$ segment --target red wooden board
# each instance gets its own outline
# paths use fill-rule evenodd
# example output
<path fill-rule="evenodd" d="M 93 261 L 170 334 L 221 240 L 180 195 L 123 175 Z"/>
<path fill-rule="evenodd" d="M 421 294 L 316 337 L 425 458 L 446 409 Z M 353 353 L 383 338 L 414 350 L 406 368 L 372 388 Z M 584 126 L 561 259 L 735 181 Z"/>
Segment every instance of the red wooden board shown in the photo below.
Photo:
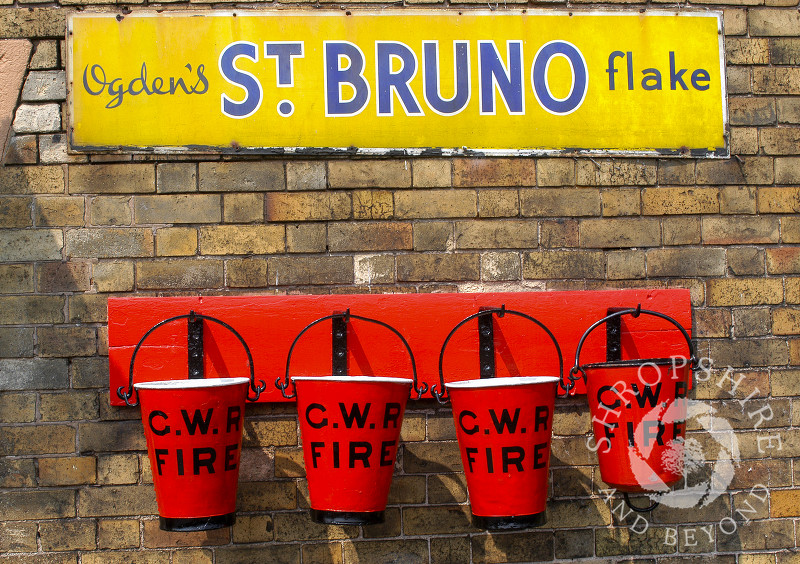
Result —
<path fill-rule="evenodd" d="M 276 378 L 284 378 L 289 350 L 298 333 L 317 319 L 349 309 L 352 314 L 379 320 L 392 326 L 404 336 L 414 354 L 419 382 L 439 386 L 439 355 L 447 335 L 460 321 L 484 308 L 505 307 L 536 318 L 554 334 L 562 351 L 565 376 L 574 364 L 576 348 L 584 331 L 612 308 L 640 306 L 672 316 L 691 334 L 691 309 L 688 289 L 503 293 L 338 295 L 154 297 L 109 298 L 108 308 L 111 405 L 125 405 L 117 395 L 118 387 L 128 388 L 130 363 L 134 348 L 148 330 L 162 320 L 192 311 L 220 319 L 240 333 L 252 352 L 257 380 L 264 380 L 268 386 L 258 402 L 287 402 L 275 385 Z M 497 376 L 558 375 L 558 360 L 552 340 L 534 322 L 518 316 L 494 317 Z M 348 374 L 411 377 L 411 360 L 397 335 L 378 325 L 354 319 L 348 325 Z M 187 320 L 179 320 L 156 329 L 144 342 L 135 359 L 134 382 L 188 378 Z M 658 317 L 642 315 L 637 318 L 623 316 L 622 359 L 663 357 L 674 355 L 688 356 L 686 341 L 674 326 Z M 215 322 L 204 323 L 205 376 L 249 376 L 246 353 L 236 337 Z M 331 321 L 324 321 L 307 330 L 292 351 L 291 376 L 331 374 Z M 443 364 L 445 381 L 479 378 L 478 327 L 477 318 L 460 327 L 447 345 Z M 580 354 L 581 364 L 605 361 L 606 338 L 604 325 L 591 333 Z M 586 393 L 582 381 L 573 393 Z"/>

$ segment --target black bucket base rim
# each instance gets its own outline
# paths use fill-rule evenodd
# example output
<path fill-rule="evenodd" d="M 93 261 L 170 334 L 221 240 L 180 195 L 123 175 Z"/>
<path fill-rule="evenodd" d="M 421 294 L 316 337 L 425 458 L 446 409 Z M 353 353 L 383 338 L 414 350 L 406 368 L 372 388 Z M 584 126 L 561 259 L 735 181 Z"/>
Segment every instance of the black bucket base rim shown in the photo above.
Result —
<path fill-rule="evenodd" d="M 509 516 L 479 516 L 473 514 L 472 519 L 474 526 L 483 529 L 495 531 L 502 531 L 519 530 L 543 526 L 546 522 L 546 511 L 529 515 Z"/>
<path fill-rule="evenodd" d="M 385 518 L 384 511 L 368 512 L 335 511 L 331 510 L 319 510 L 311 508 L 310 513 L 311 519 L 317 523 L 333 525 L 367 525 L 384 523 Z"/>
<path fill-rule="evenodd" d="M 224 515 L 190 518 L 177 518 L 159 517 L 160 529 L 173 532 L 193 532 L 218 529 L 234 525 L 235 521 L 235 513 L 229 513 Z"/>

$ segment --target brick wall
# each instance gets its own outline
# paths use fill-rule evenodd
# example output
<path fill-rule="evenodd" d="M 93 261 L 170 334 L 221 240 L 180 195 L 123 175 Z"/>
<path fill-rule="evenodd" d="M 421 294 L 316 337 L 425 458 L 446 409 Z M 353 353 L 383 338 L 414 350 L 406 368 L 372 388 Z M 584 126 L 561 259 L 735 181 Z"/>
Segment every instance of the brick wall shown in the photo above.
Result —
<path fill-rule="evenodd" d="M 726 160 L 569 158 L 437 159 L 298 159 L 67 154 L 65 129 L 64 32 L 67 7 L 0 1 L 0 39 L 29 39 L 34 47 L 13 122 L 14 136 L 0 176 L 0 562 L 51 563 L 414 562 L 522 562 L 576 559 L 651 563 L 708 562 L 755 564 L 800 562 L 797 546 L 800 521 L 800 386 L 800 144 L 800 21 L 796 0 L 731 0 L 729 5 L 703 1 L 701 5 L 725 10 L 732 158 Z M 715 409 L 711 434 L 696 417 L 688 434 L 704 451 L 709 475 L 726 448 L 715 443 L 729 425 L 739 449 L 729 488 L 705 507 L 661 507 L 641 521 L 604 496 L 594 455 L 585 446 L 590 420 L 584 397 L 559 402 L 555 420 L 548 525 L 538 530 L 493 535 L 470 527 L 465 485 L 449 410 L 430 401 L 412 402 L 407 413 L 386 524 L 366 527 L 321 526 L 310 522 L 294 406 L 249 406 L 237 524 L 233 528 L 181 535 L 159 531 L 151 477 L 138 410 L 108 406 L 106 302 L 109 295 L 374 292 L 592 289 L 633 287 L 691 289 L 697 347 L 715 366 L 694 389 L 694 398 Z"/>

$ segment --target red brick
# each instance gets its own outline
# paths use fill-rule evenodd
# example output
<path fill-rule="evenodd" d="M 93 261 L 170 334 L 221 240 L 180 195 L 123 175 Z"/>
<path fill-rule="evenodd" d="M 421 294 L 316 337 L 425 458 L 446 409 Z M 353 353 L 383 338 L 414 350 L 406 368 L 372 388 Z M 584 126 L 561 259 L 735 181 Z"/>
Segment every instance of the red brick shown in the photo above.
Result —
<path fill-rule="evenodd" d="M 460 158 L 454 160 L 453 170 L 454 186 L 464 187 L 503 186 L 536 186 L 536 161 L 532 159 L 516 159 L 504 158 L 482 159 L 468 159 Z"/>
<path fill-rule="evenodd" d="M 771 274 L 796 274 L 800 273 L 800 247 L 780 247 L 778 248 L 768 248 L 766 253 L 767 261 L 767 271 Z"/>

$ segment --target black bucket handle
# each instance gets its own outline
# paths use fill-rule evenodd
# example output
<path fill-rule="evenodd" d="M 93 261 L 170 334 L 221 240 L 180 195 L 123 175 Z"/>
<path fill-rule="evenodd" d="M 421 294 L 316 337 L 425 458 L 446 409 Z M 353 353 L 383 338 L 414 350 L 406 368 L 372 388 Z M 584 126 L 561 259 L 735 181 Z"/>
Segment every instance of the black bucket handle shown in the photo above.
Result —
<path fill-rule="evenodd" d="M 379 320 L 352 314 L 348 308 L 345 312 L 339 312 L 319 318 L 306 326 L 295 338 L 290 347 L 287 358 L 285 374 L 284 378 L 278 377 L 275 382 L 275 386 L 280 390 L 284 398 L 289 399 L 296 397 L 296 391 L 292 391 L 289 395 L 286 391 L 292 383 L 289 376 L 291 359 L 294 348 L 302 336 L 305 333 L 314 326 L 327 320 L 342 320 L 346 325 L 351 319 L 355 319 L 373 323 L 388 329 L 394 333 L 401 341 L 408 353 L 411 361 L 414 391 L 417 393 L 417 400 L 428 390 L 427 384 L 418 385 L 418 379 L 415 358 L 408 342 L 400 332 L 389 324 Z"/>
<path fill-rule="evenodd" d="M 124 386 L 120 386 L 117 390 L 117 395 L 125 401 L 126 405 L 134 407 L 138 405 L 138 397 L 133 403 L 131 400 L 135 393 L 133 384 L 134 374 L 134 364 L 137 355 L 146 338 L 156 330 L 162 326 L 177 320 L 185 319 L 192 321 L 199 319 L 213 322 L 222 326 L 234 334 L 242 345 L 246 353 L 248 359 L 250 375 L 250 388 L 255 396 L 250 397 L 250 391 L 248 391 L 247 400 L 253 402 L 257 401 L 262 393 L 266 388 L 266 384 L 264 380 L 260 380 L 260 385 L 256 385 L 255 378 L 253 358 L 250 350 L 247 344 L 241 335 L 231 326 L 222 320 L 206 315 L 196 313 L 192 311 L 188 314 L 178 315 L 161 321 L 152 327 L 145 333 L 136 346 L 131 359 L 129 371 L 129 379 L 128 390 L 124 392 Z"/>
<path fill-rule="evenodd" d="M 531 316 L 522 312 L 508 309 L 504 305 L 499 308 L 488 308 L 470 315 L 457 324 L 450 332 L 447 336 L 440 351 L 439 364 L 439 378 L 441 391 L 437 391 L 435 383 L 431 388 L 431 393 L 440 404 L 445 404 L 449 399 L 446 394 L 443 372 L 443 362 L 445 350 L 450 340 L 458 329 L 468 322 L 480 316 L 497 314 L 500 318 L 507 314 L 518 316 L 531 321 L 543 329 L 552 340 L 557 352 L 559 361 L 559 383 L 564 390 L 570 390 L 565 385 L 563 377 L 563 358 L 560 347 L 553 333 L 542 322 Z"/>
<path fill-rule="evenodd" d="M 678 321 L 666 314 L 651 310 L 642 309 L 639 303 L 636 308 L 623 309 L 610 314 L 592 324 L 584 333 L 579 341 L 575 356 L 575 364 L 570 371 L 571 388 L 576 381 L 582 378 L 586 384 L 587 378 L 584 366 L 580 365 L 579 358 L 584 342 L 591 332 L 601 325 L 609 321 L 624 315 L 630 315 L 636 319 L 641 314 L 645 314 L 657 317 L 665 320 L 671 323 L 678 328 L 686 341 L 688 346 L 690 355 L 688 360 L 692 370 L 697 370 L 698 360 L 695 352 L 695 348 L 687 331 Z M 615 365 L 615 361 L 609 361 L 611 362 L 591 364 L 598 367 L 606 365 L 611 366 Z"/>
<path fill-rule="evenodd" d="M 643 507 L 637 506 L 632 503 L 630 499 L 629 492 L 623 492 L 623 496 L 626 504 L 629 508 L 636 512 L 641 513 L 647 513 L 655 509 L 660 505 L 660 501 L 652 501 L 650 505 Z"/>

